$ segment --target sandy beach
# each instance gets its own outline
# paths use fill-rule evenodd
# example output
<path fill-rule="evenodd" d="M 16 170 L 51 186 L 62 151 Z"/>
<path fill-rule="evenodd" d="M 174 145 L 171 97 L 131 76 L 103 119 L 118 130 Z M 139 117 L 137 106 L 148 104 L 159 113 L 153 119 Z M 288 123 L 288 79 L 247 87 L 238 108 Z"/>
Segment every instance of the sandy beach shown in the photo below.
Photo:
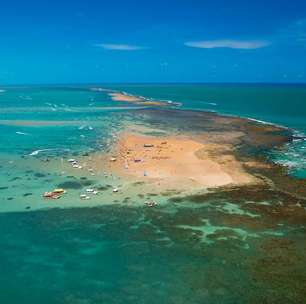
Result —
<path fill-rule="evenodd" d="M 207 143 L 201 143 L 187 137 L 156 137 L 126 132 L 121 134 L 109 158 L 110 165 L 110 170 L 121 177 L 131 178 L 150 183 L 155 183 L 162 187 L 168 187 L 187 190 L 191 187 L 202 187 L 206 188 L 213 187 L 218 187 L 228 185 L 242 185 L 258 183 L 258 180 L 244 170 L 242 164 L 232 155 L 230 145 L 226 145 Z"/>

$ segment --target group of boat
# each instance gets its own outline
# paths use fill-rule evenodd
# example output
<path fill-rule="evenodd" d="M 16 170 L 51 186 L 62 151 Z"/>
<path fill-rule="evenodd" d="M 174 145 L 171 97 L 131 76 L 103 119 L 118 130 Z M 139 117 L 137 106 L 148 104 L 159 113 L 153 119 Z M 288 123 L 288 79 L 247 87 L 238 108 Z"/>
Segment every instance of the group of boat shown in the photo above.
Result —
<path fill-rule="evenodd" d="M 146 201 L 145 204 L 147 207 L 153 207 L 157 206 L 157 203 L 153 201 Z"/>

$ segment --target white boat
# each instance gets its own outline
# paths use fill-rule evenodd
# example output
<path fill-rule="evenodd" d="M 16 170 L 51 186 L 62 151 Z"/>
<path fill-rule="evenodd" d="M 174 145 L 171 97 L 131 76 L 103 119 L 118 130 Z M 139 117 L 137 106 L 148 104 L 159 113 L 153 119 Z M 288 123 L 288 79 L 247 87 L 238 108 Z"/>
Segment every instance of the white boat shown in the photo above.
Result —
<path fill-rule="evenodd" d="M 85 200 L 89 200 L 90 198 L 90 197 L 84 194 L 81 194 L 80 197 L 80 199 Z"/>

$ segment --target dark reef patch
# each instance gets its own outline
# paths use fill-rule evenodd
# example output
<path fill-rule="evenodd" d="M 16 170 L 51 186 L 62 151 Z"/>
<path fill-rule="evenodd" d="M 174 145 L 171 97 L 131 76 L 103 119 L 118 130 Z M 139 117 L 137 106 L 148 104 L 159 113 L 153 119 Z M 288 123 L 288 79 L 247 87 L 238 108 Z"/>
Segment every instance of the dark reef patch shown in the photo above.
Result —
<path fill-rule="evenodd" d="M 82 180 L 81 182 L 83 186 L 90 186 L 94 184 L 94 181 L 90 180 Z"/>
<path fill-rule="evenodd" d="M 11 179 L 8 181 L 10 182 L 22 179 L 21 177 L 15 177 Z"/>
<path fill-rule="evenodd" d="M 161 193 L 162 196 L 168 196 L 179 195 L 181 192 L 175 189 L 169 189 Z"/>
<path fill-rule="evenodd" d="M 26 193 L 22 195 L 25 197 L 30 196 L 34 194 L 32 193 Z"/>
<path fill-rule="evenodd" d="M 90 180 L 79 179 L 81 180 L 67 181 L 63 182 L 57 185 L 58 188 L 70 189 L 74 189 L 76 190 L 81 189 L 85 186 L 90 186 L 94 184 L 94 181 Z"/>
<path fill-rule="evenodd" d="M 77 181 L 68 181 L 61 183 L 57 185 L 58 188 L 71 189 L 76 189 L 74 190 L 82 189 L 83 187 L 82 183 L 81 183 Z"/>
<path fill-rule="evenodd" d="M 46 174 L 41 173 L 37 172 L 39 173 L 35 173 L 34 176 L 38 178 L 41 178 L 46 177 Z"/>
<path fill-rule="evenodd" d="M 130 197 L 126 197 L 123 199 L 123 203 L 127 203 L 132 199 Z"/>
<path fill-rule="evenodd" d="M 158 194 L 156 193 L 147 193 L 147 196 L 152 197 L 158 196 Z"/>
<path fill-rule="evenodd" d="M 105 191 L 110 189 L 111 188 L 113 187 L 110 185 L 99 185 L 95 187 L 97 188 L 96 189 L 100 191 Z"/>
<path fill-rule="evenodd" d="M 139 182 L 135 182 L 134 181 L 133 186 L 138 186 L 146 184 L 144 183 L 146 182 L 142 182 L 138 181 Z"/>

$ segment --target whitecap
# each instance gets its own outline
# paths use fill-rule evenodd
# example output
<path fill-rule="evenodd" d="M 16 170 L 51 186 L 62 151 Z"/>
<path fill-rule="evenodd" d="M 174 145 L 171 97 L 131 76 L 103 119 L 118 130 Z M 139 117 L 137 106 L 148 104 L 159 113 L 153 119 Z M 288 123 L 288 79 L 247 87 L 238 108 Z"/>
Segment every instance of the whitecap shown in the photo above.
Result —
<path fill-rule="evenodd" d="M 90 130 L 90 131 L 95 129 L 91 126 L 83 125 L 81 126 L 77 129 L 82 130 Z"/>
<path fill-rule="evenodd" d="M 92 91 L 97 92 L 113 92 L 113 90 L 102 88 L 98 87 L 94 87 L 89 89 Z"/>

